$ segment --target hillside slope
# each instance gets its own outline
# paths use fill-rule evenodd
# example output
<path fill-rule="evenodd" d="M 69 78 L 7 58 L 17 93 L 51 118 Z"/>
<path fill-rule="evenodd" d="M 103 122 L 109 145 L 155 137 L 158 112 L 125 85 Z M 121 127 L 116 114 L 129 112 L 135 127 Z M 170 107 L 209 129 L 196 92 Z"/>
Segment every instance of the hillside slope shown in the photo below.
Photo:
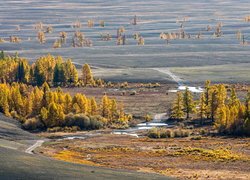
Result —
<path fill-rule="evenodd" d="M 32 134 L 21 129 L 20 124 L 16 121 L 10 118 L 4 117 L 1 113 L 0 115 L 0 179 L 67 179 L 124 179 L 168 179 L 167 177 L 159 176 L 155 174 L 140 173 L 129 171 L 120 171 L 112 169 L 93 167 L 69 163 L 48 158 L 40 155 L 33 154 L 28 154 L 23 151 L 40 139 L 33 134 Z"/>

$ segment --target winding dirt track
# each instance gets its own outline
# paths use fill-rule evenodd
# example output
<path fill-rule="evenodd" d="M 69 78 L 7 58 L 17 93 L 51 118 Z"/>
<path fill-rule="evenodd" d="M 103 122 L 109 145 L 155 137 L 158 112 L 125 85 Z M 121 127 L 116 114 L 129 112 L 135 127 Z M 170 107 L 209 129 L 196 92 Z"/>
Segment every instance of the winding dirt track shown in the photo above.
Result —
<path fill-rule="evenodd" d="M 25 153 L 32 154 L 33 154 L 33 152 L 36 148 L 41 146 L 45 141 L 43 140 L 37 140 L 36 143 L 31 146 L 25 150 Z"/>
<path fill-rule="evenodd" d="M 152 69 L 164 74 L 165 74 L 172 78 L 174 82 L 175 81 L 179 86 L 183 85 L 183 80 L 179 77 L 171 72 L 168 68 L 152 68 Z"/>

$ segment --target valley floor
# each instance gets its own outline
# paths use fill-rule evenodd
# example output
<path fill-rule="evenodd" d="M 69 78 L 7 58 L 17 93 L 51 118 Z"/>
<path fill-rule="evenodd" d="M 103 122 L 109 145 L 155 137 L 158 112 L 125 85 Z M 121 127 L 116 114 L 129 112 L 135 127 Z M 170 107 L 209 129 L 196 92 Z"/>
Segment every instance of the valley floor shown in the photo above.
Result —
<path fill-rule="evenodd" d="M 153 172 L 180 179 L 250 179 L 250 138 L 232 138 L 210 137 L 203 137 L 199 140 L 196 140 L 189 137 L 185 138 L 163 139 L 159 140 L 151 139 L 144 137 L 139 138 L 123 135 L 114 135 L 102 133 L 96 136 L 90 137 L 83 140 L 82 139 L 53 141 L 45 143 L 43 147 L 38 148 L 36 152 L 60 160 L 82 164 L 101 167 L 106 167 L 120 169 L 134 170 L 140 172 Z"/>

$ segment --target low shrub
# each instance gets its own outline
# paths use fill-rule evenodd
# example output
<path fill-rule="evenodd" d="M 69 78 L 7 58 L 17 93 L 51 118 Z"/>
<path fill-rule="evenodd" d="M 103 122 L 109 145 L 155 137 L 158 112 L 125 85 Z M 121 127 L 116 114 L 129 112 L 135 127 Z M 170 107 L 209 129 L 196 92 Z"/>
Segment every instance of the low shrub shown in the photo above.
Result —
<path fill-rule="evenodd" d="M 206 134 L 206 130 L 205 129 L 201 129 L 200 132 L 201 135 L 205 135 Z"/>
<path fill-rule="evenodd" d="M 175 137 L 173 131 L 171 130 L 166 130 L 166 137 L 169 138 L 174 138 Z"/>
<path fill-rule="evenodd" d="M 148 133 L 148 137 L 151 138 L 160 138 L 160 135 L 159 128 L 153 128 L 149 130 Z"/>
<path fill-rule="evenodd" d="M 174 130 L 161 128 L 153 128 L 149 130 L 147 135 L 148 135 L 149 138 L 166 138 L 183 137 L 189 137 L 191 133 L 187 130 L 177 129 Z"/>
<path fill-rule="evenodd" d="M 48 132 L 52 133 L 57 132 L 61 132 L 62 131 L 62 127 L 54 127 L 52 128 L 48 128 L 47 131 Z"/>
<path fill-rule="evenodd" d="M 201 140 L 203 138 L 200 136 L 195 136 L 190 139 L 192 140 Z"/>
<path fill-rule="evenodd" d="M 102 117 L 98 116 L 91 116 L 90 118 L 89 129 L 99 129 L 103 127 L 104 126 L 102 121 Z"/>
<path fill-rule="evenodd" d="M 190 131 L 187 130 L 177 129 L 175 130 L 174 131 L 174 137 L 186 137 L 190 136 L 191 132 L 190 134 Z"/>
<path fill-rule="evenodd" d="M 135 91 L 131 91 L 133 92 L 130 92 L 131 97 L 132 96 L 137 94 L 137 92 Z"/>
<path fill-rule="evenodd" d="M 69 114 L 65 117 L 65 121 L 64 126 L 69 127 L 77 126 L 78 127 L 83 130 L 87 130 L 98 129 L 102 128 L 104 125 L 104 121 L 101 116 L 91 116 L 89 117 L 83 114 L 79 114 L 73 115 L 74 114 Z"/>
<path fill-rule="evenodd" d="M 43 123 L 38 119 L 34 118 L 30 118 L 32 119 L 28 119 L 22 124 L 24 125 L 22 125 L 24 129 L 29 130 L 43 129 L 44 127 Z"/>
<path fill-rule="evenodd" d="M 47 132 L 53 133 L 58 132 L 76 132 L 80 130 L 81 130 L 78 126 L 66 127 L 68 126 L 64 127 L 57 127 L 49 128 L 48 127 Z"/>

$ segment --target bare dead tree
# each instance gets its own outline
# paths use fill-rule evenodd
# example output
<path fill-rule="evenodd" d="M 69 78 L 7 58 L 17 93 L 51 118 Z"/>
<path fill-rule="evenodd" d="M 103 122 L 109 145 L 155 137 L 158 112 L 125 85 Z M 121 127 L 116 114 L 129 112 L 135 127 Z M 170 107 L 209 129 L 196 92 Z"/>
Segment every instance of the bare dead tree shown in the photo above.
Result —
<path fill-rule="evenodd" d="M 59 39 L 55 40 L 54 45 L 53 43 L 53 48 L 61 48 L 61 41 L 62 40 Z"/>
<path fill-rule="evenodd" d="M 61 44 L 65 44 L 66 43 L 67 33 L 65 32 L 60 32 L 60 38 Z"/>
<path fill-rule="evenodd" d="M 77 20 L 72 24 L 72 28 L 78 29 L 82 27 L 82 25 L 80 21 L 81 20 Z"/>
<path fill-rule="evenodd" d="M 244 19 L 245 22 L 250 22 L 250 16 L 246 16 Z"/>
<path fill-rule="evenodd" d="M 197 39 L 201 39 L 202 34 L 203 33 L 199 32 L 196 37 Z"/>
<path fill-rule="evenodd" d="M 37 23 L 36 23 L 34 27 L 36 29 L 34 30 L 42 31 L 44 27 L 43 23 L 41 22 Z"/>
<path fill-rule="evenodd" d="M 79 31 L 76 31 L 73 38 L 72 39 L 72 46 L 75 47 L 90 47 L 94 44 L 93 43 L 90 39 L 85 38 L 84 34 Z"/>
<path fill-rule="evenodd" d="M 9 39 L 10 42 L 13 43 L 20 43 L 21 42 L 21 38 L 20 38 L 17 36 L 10 36 Z"/>
<path fill-rule="evenodd" d="M 88 20 L 87 22 L 87 26 L 90 28 L 94 26 L 94 21 L 92 20 Z"/>
<path fill-rule="evenodd" d="M 213 28 L 209 25 L 207 25 L 206 30 L 207 31 L 211 31 L 212 29 Z"/>
<path fill-rule="evenodd" d="M 145 45 L 145 42 L 143 37 L 141 36 L 140 36 L 137 43 L 139 45 Z"/>
<path fill-rule="evenodd" d="M 241 41 L 242 39 L 242 34 L 240 30 L 239 29 L 236 33 L 236 36 L 237 40 Z"/>
<path fill-rule="evenodd" d="M 105 27 L 105 23 L 104 20 L 100 20 L 99 25 L 100 23 L 100 27 Z"/>
<path fill-rule="evenodd" d="M 133 36 L 135 40 L 138 40 L 140 36 L 140 33 L 135 33 Z"/>
<path fill-rule="evenodd" d="M 16 30 L 16 31 L 20 31 L 21 30 L 20 25 L 17 25 Z"/>
<path fill-rule="evenodd" d="M 0 38 L 0 43 L 2 43 L 7 42 L 2 38 Z"/>
<path fill-rule="evenodd" d="M 37 38 L 41 45 L 42 44 L 46 42 L 46 40 L 45 35 L 43 31 L 39 31 L 37 35 Z"/>
<path fill-rule="evenodd" d="M 46 33 L 52 33 L 53 29 L 53 27 L 51 26 L 47 26 L 45 32 Z"/>
<path fill-rule="evenodd" d="M 104 41 L 108 41 L 112 40 L 112 36 L 108 33 L 104 34 L 101 34 L 101 40 Z"/>
<path fill-rule="evenodd" d="M 222 30 L 222 26 L 223 26 L 221 22 L 217 23 L 214 34 L 215 37 L 221 37 L 223 34 Z"/>
<path fill-rule="evenodd" d="M 137 16 L 135 15 L 133 19 L 132 25 L 137 25 Z"/>

